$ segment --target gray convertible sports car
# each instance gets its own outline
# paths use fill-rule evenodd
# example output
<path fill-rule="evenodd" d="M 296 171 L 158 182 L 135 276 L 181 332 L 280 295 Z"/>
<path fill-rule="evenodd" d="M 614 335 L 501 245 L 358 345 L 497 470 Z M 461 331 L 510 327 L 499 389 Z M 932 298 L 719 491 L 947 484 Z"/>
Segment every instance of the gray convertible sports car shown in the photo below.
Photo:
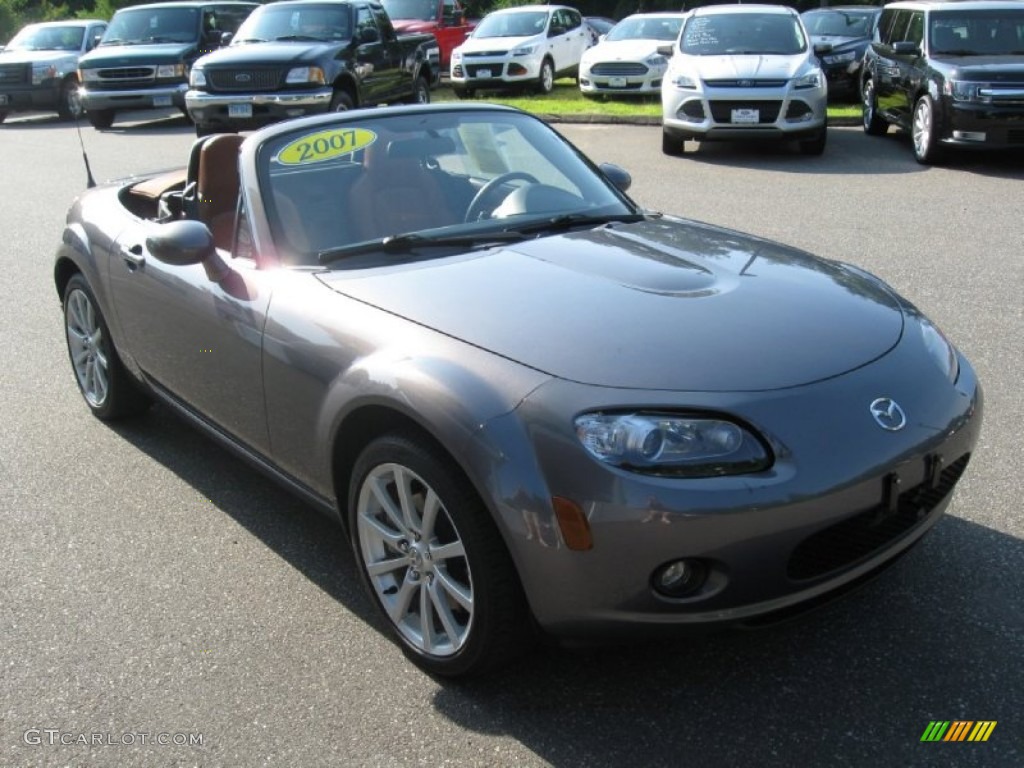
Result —
<path fill-rule="evenodd" d="M 412 660 L 445 676 L 479 672 L 522 652 L 541 633 L 566 638 L 773 622 L 850 589 L 894 561 L 939 520 L 969 460 L 981 426 L 982 396 L 973 368 L 917 309 L 869 273 L 761 239 L 641 209 L 625 195 L 629 174 L 611 165 L 597 167 L 538 118 L 495 105 L 435 105 L 354 111 L 284 122 L 247 136 L 219 135 L 197 140 L 186 169 L 87 190 L 72 206 L 54 270 L 74 375 L 89 408 L 102 420 L 138 414 L 156 399 L 345 524 L 367 587 Z"/>

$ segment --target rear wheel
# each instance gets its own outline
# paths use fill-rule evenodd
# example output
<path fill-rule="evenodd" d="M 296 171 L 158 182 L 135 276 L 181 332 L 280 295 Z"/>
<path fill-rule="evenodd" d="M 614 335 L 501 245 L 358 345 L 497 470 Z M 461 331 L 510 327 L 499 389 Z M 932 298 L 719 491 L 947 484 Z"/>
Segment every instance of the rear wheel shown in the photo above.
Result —
<path fill-rule="evenodd" d="M 429 84 L 427 80 L 424 76 L 420 75 L 414 83 L 413 91 L 411 97 L 408 99 L 409 103 L 418 104 L 426 104 L 430 103 L 431 97 Z"/>
<path fill-rule="evenodd" d="M 551 59 L 544 59 L 541 65 L 540 72 L 536 86 L 537 91 L 542 94 L 548 94 L 552 92 L 554 85 L 554 68 Z"/>
<path fill-rule="evenodd" d="M 86 116 L 89 122 L 95 129 L 100 130 L 108 129 L 112 126 L 115 116 L 115 110 L 109 109 L 101 110 L 86 110 Z"/>
<path fill-rule="evenodd" d="M 915 104 L 911 129 L 912 141 L 915 159 L 922 164 L 932 164 L 938 160 L 940 152 L 936 135 L 934 102 L 929 95 L 925 94 L 920 97 Z"/>
<path fill-rule="evenodd" d="M 877 114 L 877 104 L 873 80 L 869 78 L 865 80 L 862 89 L 862 120 L 863 128 L 866 134 L 876 136 L 884 135 L 888 129 L 888 123 Z"/>
<path fill-rule="evenodd" d="M 69 120 L 78 117 L 81 113 L 81 105 L 78 84 L 74 78 L 68 78 L 62 85 L 57 108 L 59 117 L 64 120 Z"/>
<path fill-rule="evenodd" d="M 397 433 L 376 439 L 361 453 L 353 472 L 348 505 L 352 544 L 364 581 L 407 656 L 428 672 L 459 677 L 484 671 L 526 650 L 531 637 L 529 616 L 512 561 L 485 505 L 451 459 L 415 434 Z"/>
<path fill-rule="evenodd" d="M 72 366 L 80 392 L 94 415 L 102 420 L 112 420 L 137 414 L 147 409 L 150 402 L 124 368 L 114 346 L 107 326 L 92 292 L 81 275 L 75 275 L 69 280 L 64 293 L 64 311 L 66 340 Z"/>

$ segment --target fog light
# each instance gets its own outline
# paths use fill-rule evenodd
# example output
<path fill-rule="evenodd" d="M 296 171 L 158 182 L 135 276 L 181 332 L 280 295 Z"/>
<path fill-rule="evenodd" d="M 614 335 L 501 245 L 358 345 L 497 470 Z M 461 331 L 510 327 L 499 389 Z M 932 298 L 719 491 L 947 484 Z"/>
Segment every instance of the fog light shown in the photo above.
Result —
<path fill-rule="evenodd" d="M 664 596 L 672 598 L 680 598 L 689 596 L 697 592 L 705 584 L 708 574 L 707 566 L 700 560 L 688 558 L 674 561 L 661 566 L 655 570 L 652 576 L 652 584 L 655 591 Z"/>
<path fill-rule="evenodd" d="M 986 142 L 986 132 L 968 131 L 961 131 L 955 130 L 953 133 L 954 138 L 959 140 L 981 142 Z"/>

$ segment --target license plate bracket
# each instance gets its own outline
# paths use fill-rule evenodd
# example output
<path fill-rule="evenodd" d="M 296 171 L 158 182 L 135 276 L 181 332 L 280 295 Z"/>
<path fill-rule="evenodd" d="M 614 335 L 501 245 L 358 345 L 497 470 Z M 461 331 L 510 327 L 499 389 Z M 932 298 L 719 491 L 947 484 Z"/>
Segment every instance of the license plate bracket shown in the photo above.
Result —
<path fill-rule="evenodd" d="M 247 103 L 242 104 L 228 104 L 228 116 L 231 118 L 252 118 L 252 105 Z"/>
<path fill-rule="evenodd" d="M 757 124 L 760 120 L 759 110 L 751 108 L 735 108 L 731 110 L 731 123 L 736 124 Z"/>

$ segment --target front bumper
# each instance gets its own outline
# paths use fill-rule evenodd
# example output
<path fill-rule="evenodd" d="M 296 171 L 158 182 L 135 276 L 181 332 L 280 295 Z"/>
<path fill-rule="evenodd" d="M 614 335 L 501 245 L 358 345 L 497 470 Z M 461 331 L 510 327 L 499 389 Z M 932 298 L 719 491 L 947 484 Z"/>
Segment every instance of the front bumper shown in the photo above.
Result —
<path fill-rule="evenodd" d="M 578 412 L 582 394 L 590 409 L 612 409 L 635 400 L 637 392 L 595 392 L 564 381 L 546 384 L 516 412 L 489 424 L 480 439 L 502 443 L 509 474 L 496 478 L 495 510 L 536 619 L 547 632 L 565 637 L 691 631 L 715 627 L 756 623 L 813 606 L 860 583 L 902 555 L 941 518 L 977 441 L 981 427 L 982 393 L 972 368 L 963 358 L 956 386 L 944 380 L 923 385 L 906 373 L 934 363 L 919 356 L 893 353 L 862 369 L 826 382 L 773 392 L 686 395 L 686 407 L 729 414 L 748 423 L 769 440 L 776 459 L 770 470 L 755 474 L 695 479 L 646 476 L 604 465 L 585 452 L 570 430 L 558 428 L 559 414 Z M 694 558 L 705 564 L 711 574 L 698 592 L 681 600 L 664 597 L 653 589 L 652 578 L 657 568 L 680 558 Z M 584 512 L 593 535 L 593 549 L 578 552 L 565 547 L 550 499 L 572 499 Z M 912 407 L 912 422 L 899 432 L 884 432 L 871 418 L 867 404 L 882 393 Z M 643 392 L 645 406 L 651 409 L 681 407 L 678 394 Z M 516 467 L 537 465 L 540 478 L 513 477 Z M 520 432 L 528 447 L 511 449 Z"/>
<path fill-rule="evenodd" d="M 765 139 L 796 140 L 815 137 L 826 124 L 827 87 L 779 90 L 764 88 L 705 88 L 701 91 L 677 88 L 673 85 L 662 84 L 663 125 L 665 132 L 679 139 L 722 140 L 750 140 Z"/>
<path fill-rule="evenodd" d="M 1007 148 L 1024 147 L 1024 95 L 1021 102 L 1010 105 L 976 104 L 957 102 L 948 97 L 943 97 L 942 142 L 962 146 L 984 148 Z"/>
<path fill-rule="evenodd" d="M 86 111 L 117 110 L 141 110 L 165 108 L 184 108 L 187 84 L 182 83 L 174 85 L 158 86 L 127 90 L 95 90 L 86 86 L 79 89 L 82 106 Z"/>
<path fill-rule="evenodd" d="M 623 68 L 622 63 L 616 62 L 618 72 L 612 71 L 604 72 L 601 63 L 593 65 L 589 70 L 581 70 L 579 80 L 580 91 L 585 94 L 632 95 L 656 95 L 660 93 L 664 71 L 651 71 L 642 63 L 634 63 Z"/>
<path fill-rule="evenodd" d="M 49 111 L 56 110 L 60 101 L 61 81 L 54 80 L 47 83 L 35 86 L 0 86 L 0 112 L 43 111 Z"/>
<path fill-rule="evenodd" d="M 540 75 L 541 60 L 518 57 L 510 58 L 506 57 L 498 58 L 475 57 L 468 60 L 464 57 L 462 61 L 452 67 L 450 77 L 451 84 L 469 88 L 499 88 L 536 81 Z"/>
<path fill-rule="evenodd" d="M 203 91 L 189 90 L 185 95 L 185 107 L 196 126 L 225 127 L 235 130 L 248 130 L 257 128 L 289 118 L 327 112 L 334 94 L 332 88 L 323 88 L 312 91 L 277 93 L 211 94 Z"/>

